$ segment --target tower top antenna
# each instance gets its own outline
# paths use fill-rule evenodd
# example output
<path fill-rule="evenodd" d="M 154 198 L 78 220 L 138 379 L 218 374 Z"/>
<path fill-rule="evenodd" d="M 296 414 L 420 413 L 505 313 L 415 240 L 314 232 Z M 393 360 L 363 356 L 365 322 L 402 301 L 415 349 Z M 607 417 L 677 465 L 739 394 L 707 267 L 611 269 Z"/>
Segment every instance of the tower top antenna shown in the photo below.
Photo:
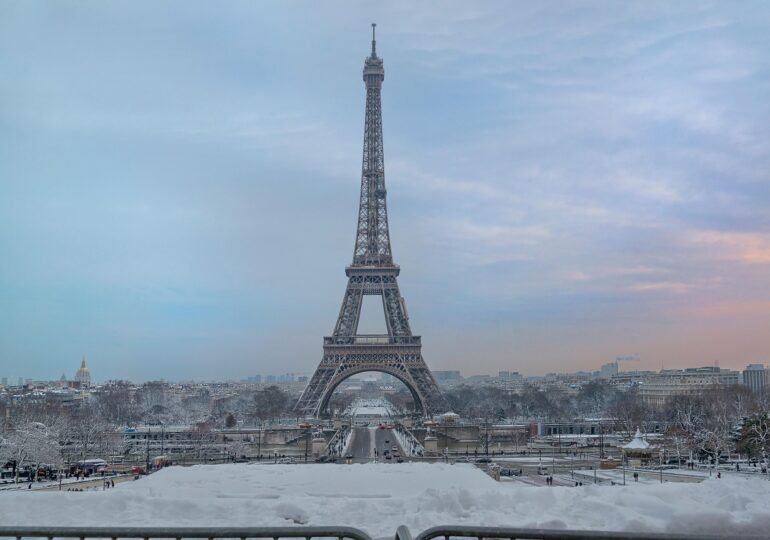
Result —
<path fill-rule="evenodd" d="M 372 57 L 376 57 L 376 42 L 375 35 L 376 23 L 371 23 L 372 29 Z"/>

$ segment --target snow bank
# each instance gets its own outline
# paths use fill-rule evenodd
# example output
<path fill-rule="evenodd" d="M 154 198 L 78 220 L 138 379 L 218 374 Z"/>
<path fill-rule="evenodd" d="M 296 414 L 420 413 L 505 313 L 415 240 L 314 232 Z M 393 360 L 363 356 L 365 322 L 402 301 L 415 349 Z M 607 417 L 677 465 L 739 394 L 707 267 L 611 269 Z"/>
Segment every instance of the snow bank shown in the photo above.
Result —
<path fill-rule="evenodd" d="M 138 481 L 119 484 L 113 490 L 85 492 L 5 492 L 0 494 L 0 525 L 231 526 L 327 525 L 338 524 L 362 528 L 374 537 L 392 537 L 398 524 L 406 524 L 414 533 L 439 524 L 452 524 L 635 531 L 765 534 L 770 524 L 770 482 L 757 479 L 732 478 L 710 479 L 698 484 L 669 483 L 653 485 L 561 487 L 531 487 L 516 483 L 497 483 L 472 465 L 408 463 L 400 464 L 326 465 L 257 465 L 239 464 L 168 468 Z"/>

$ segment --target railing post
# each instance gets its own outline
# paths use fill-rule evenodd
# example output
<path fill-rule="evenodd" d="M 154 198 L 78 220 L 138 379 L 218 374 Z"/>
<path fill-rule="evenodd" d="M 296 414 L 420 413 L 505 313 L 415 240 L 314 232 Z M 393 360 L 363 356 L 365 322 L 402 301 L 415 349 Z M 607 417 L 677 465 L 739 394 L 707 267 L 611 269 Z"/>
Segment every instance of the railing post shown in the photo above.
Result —
<path fill-rule="evenodd" d="M 412 535 L 408 528 L 404 525 L 400 525 L 397 529 L 395 537 L 395 540 L 412 540 Z"/>

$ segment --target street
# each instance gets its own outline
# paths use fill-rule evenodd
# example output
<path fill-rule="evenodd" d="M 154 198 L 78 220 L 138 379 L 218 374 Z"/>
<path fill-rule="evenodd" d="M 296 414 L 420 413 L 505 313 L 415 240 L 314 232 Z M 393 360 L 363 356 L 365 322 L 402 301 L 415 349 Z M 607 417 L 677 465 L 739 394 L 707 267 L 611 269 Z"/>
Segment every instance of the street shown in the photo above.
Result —
<path fill-rule="evenodd" d="M 397 440 L 393 431 L 389 429 L 381 429 L 377 427 L 357 427 L 353 429 L 353 437 L 350 447 L 350 453 L 356 462 L 367 462 L 374 459 L 374 450 L 377 449 L 378 456 L 378 460 L 383 461 L 383 450 L 391 450 L 393 446 L 397 447 L 400 454 L 406 459 L 403 450 Z"/>

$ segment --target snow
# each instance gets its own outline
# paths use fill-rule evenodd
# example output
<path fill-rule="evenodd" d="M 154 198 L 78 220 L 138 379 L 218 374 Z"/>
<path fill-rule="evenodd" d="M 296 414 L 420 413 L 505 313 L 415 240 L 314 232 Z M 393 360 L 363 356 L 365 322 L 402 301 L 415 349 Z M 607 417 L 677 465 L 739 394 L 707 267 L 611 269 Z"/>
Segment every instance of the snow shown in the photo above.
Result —
<path fill-rule="evenodd" d="M 359 406 L 354 408 L 353 412 L 353 416 L 383 417 L 389 417 L 389 411 L 385 407 L 379 406 Z"/>
<path fill-rule="evenodd" d="M 435 463 L 373 464 L 352 465 L 294 465 L 242 464 L 169 467 L 140 480 L 116 485 L 114 489 L 85 492 L 0 492 L 0 523 L 6 525 L 97 526 L 227 526 L 344 525 L 358 527 L 376 537 L 392 537 L 398 525 L 405 524 L 415 533 L 440 524 L 632 531 L 679 532 L 722 534 L 765 534 L 770 524 L 770 481 L 737 477 L 707 479 L 701 483 L 636 484 L 627 486 L 535 487 L 515 482 L 498 483 L 472 465 Z"/>
<path fill-rule="evenodd" d="M 628 449 L 648 449 L 650 446 L 648 442 L 643 439 L 641 433 L 639 429 L 637 429 L 634 438 L 627 444 L 621 448 Z"/>

